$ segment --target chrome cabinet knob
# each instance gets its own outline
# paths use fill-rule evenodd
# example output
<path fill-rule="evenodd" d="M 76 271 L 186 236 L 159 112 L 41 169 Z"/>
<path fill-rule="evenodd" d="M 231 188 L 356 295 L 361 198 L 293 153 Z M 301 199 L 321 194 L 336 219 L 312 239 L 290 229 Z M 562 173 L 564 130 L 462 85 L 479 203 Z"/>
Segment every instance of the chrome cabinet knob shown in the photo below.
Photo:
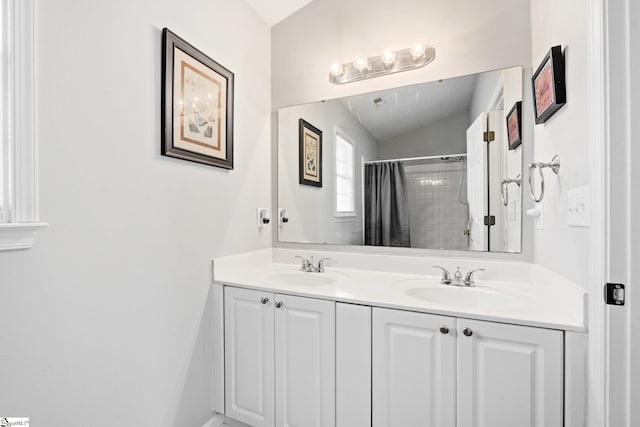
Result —
<path fill-rule="evenodd" d="M 275 303 L 275 307 L 277 308 L 281 308 L 283 306 L 283 302 L 282 301 L 278 301 Z"/>
<path fill-rule="evenodd" d="M 262 305 L 263 304 L 267 304 L 269 302 L 269 298 L 265 297 L 264 296 L 261 300 Z"/>
<path fill-rule="evenodd" d="M 447 326 L 443 326 L 441 327 L 440 328 L 440 332 L 445 335 L 449 333 L 449 328 Z"/>
<path fill-rule="evenodd" d="M 473 335 L 473 331 L 469 328 L 465 328 L 463 331 L 463 334 L 468 337 L 472 336 Z"/>

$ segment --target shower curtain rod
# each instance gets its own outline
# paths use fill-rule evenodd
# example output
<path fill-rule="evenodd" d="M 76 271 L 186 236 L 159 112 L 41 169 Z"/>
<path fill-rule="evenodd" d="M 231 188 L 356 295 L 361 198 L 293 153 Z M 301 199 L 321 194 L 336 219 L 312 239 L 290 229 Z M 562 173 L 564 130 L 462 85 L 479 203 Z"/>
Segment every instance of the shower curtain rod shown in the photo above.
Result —
<path fill-rule="evenodd" d="M 370 164 L 390 162 L 400 162 L 417 160 L 421 160 L 440 159 L 447 160 L 448 158 L 463 157 L 467 157 L 467 153 L 463 153 L 459 154 L 452 154 L 432 156 L 418 157 L 403 158 L 382 160 L 370 161 L 363 162 L 366 164 Z"/>

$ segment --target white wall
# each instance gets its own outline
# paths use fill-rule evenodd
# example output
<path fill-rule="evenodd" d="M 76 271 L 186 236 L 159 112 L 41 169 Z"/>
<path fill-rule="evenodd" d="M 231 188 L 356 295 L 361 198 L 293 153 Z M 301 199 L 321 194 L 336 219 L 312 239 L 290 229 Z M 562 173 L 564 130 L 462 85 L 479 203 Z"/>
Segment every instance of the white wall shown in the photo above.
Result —
<path fill-rule="evenodd" d="M 338 99 L 281 109 L 278 114 L 278 180 L 279 184 L 278 199 L 278 207 L 288 210 L 290 221 L 285 225 L 278 227 L 278 240 L 288 242 L 308 242 L 358 245 L 363 243 L 362 208 L 362 159 L 371 160 L 378 158 L 378 142 L 362 125 Z M 336 126 L 354 140 L 355 147 L 354 160 L 355 196 L 356 216 L 348 218 L 335 218 L 335 211 L 335 130 Z M 319 188 L 299 184 L 298 124 L 301 117 L 323 132 L 323 145 L 322 149 L 323 165 L 323 186 Z"/>
<path fill-rule="evenodd" d="M 482 112 L 486 112 L 490 109 L 489 104 L 494 100 L 499 85 L 500 87 L 504 87 L 503 76 L 503 71 L 501 70 L 494 71 L 480 74 L 477 79 L 469 110 L 469 123 L 472 123 Z"/>
<path fill-rule="evenodd" d="M 562 44 L 565 55 L 567 91 L 567 104 L 544 124 L 534 126 L 534 161 L 550 162 L 555 153 L 559 155 L 561 165 L 559 175 L 554 175 L 549 169 L 545 170 L 545 194 L 543 202 L 544 229 L 534 231 L 536 262 L 587 288 L 589 241 L 587 228 L 570 227 L 566 224 L 567 190 L 589 184 L 589 161 L 587 125 L 588 115 L 588 41 L 589 29 L 588 25 L 589 3 L 581 0 L 562 1 L 546 0 L 531 1 L 532 41 L 532 62 L 535 69 L 552 46 Z M 570 21 L 565 18 L 571 16 Z"/>
<path fill-rule="evenodd" d="M 466 130 L 469 125 L 468 112 L 464 111 L 434 122 L 420 128 L 379 143 L 379 159 L 388 159 L 423 156 L 431 156 L 466 153 Z"/>
<path fill-rule="evenodd" d="M 531 57 L 529 0 L 486 0 L 481 2 L 470 0 L 451 2 L 436 0 L 397 0 L 392 3 L 366 0 L 316 0 L 272 28 L 272 44 L 273 106 L 275 111 L 281 107 L 366 92 L 520 65 L 530 65 Z M 339 86 L 328 83 L 328 71 L 331 63 L 353 61 L 357 55 L 369 56 L 379 55 L 384 48 L 395 49 L 405 48 L 418 40 L 436 47 L 435 61 L 422 69 Z"/>
<path fill-rule="evenodd" d="M 271 246 L 270 230 L 259 232 L 255 225 L 255 208 L 270 203 L 270 54 L 269 29 L 244 2 L 235 0 L 165 0 L 111 1 L 61 0 L 39 2 L 38 98 L 41 187 L 41 218 L 50 224 L 30 251 L 0 253 L 0 415 L 29 416 L 33 425 L 52 426 L 201 426 L 211 413 L 211 314 L 207 308 L 211 257 Z M 235 171 L 229 171 L 160 156 L 161 30 L 165 25 L 235 73 Z"/>

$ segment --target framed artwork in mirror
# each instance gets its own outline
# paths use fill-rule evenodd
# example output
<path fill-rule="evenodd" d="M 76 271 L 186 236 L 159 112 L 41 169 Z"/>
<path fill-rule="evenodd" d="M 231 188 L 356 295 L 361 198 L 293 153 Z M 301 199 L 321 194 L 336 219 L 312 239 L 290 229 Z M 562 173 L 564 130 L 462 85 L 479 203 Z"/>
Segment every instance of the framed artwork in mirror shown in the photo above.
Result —
<path fill-rule="evenodd" d="M 535 72 L 532 77 L 535 123 L 540 124 L 544 123 L 557 111 L 566 103 L 566 90 L 564 58 L 562 53 L 561 46 L 554 46 L 547 54 L 542 62 Z"/>
<path fill-rule="evenodd" d="M 522 115 L 521 112 L 521 101 L 517 101 L 509 112 L 506 117 L 508 142 L 509 150 L 513 150 L 522 144 L 521 120 Z"/>
<path fill-rule="evenodd" d="M 162 41 L 162 108 L 161 155 L 168 156 L 227 169 L 233 169 L 233 120 L 234 74 L 168 29 L 164 27 Z"/>
<path fill-rule="evenodd" d="M 318 187 L 322 187 L 322 131 L 301 118 L 299 121 L 299 184 Z"/>

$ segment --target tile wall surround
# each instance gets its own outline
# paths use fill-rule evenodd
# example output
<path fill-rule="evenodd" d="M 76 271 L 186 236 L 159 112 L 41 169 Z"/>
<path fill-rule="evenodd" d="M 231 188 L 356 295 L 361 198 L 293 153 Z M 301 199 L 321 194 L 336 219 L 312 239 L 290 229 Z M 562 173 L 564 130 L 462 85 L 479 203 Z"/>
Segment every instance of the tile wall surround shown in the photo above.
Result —
<path fill-rule="evenodd" d="M 405 171 L 408 193 L 411 246 L 415 248 L 453 250 L 465 250 L 468 246 L 468 238 L 463 231 L 468 228 L 468 205 L 462 202 L 466 202 L 466 175 L 464 171 L 464 162 L 450 160 L 409 165 L 405 166 Z"/>

